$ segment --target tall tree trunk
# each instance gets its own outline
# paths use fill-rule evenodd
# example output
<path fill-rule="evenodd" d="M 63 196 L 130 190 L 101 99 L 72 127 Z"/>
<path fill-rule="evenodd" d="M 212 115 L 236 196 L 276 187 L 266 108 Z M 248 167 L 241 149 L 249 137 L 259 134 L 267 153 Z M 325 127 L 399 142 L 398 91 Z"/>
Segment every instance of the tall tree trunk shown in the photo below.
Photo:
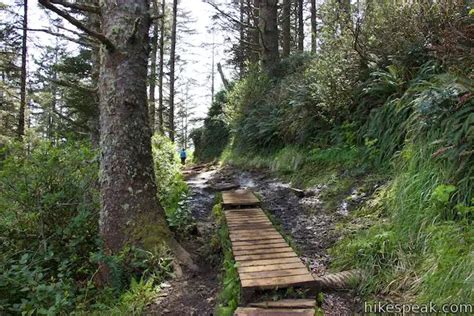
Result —
<path fill-rule="evenodd" d="M 97 92 L 94 92 L 94 103 L 92 106 L 92 112 L 88 119 L 87 123 L 89 130 L 89 135 L 93 148 L 98 149 L 100 145 L 100 137 L 99 108 L 99 96 Z M 91 47 L 91 57 L 92 67 L 91 76 L 93 88 L 98 86 L 100 68 L 100 51 L 99 47 L 95 45 Z M 88 24 L 90 28 L 94 31 L 99 32 L 101 27 L 100 22 L 99 15 L 92 13 L 88 13 Z M 98 6 L 100 1 L 94 0 L 92 2 L 93 5 Z"/>
<path fill-rule="evenodd" d="M 212 46 L 211 54 L 212 52 L 211 61 L 211 105 L 214 101 L 215 89 L 215 40 L 214 30 L 211 32 L 213 32 L 212 37 L 213 37 Z"/>
<path fill-rule="evenodd" d="M 20 103 L 18 127 L 17 134 L 18 138 L 23 138 L 25 131 L 25 122 L 26 100 L 26 83 L 27 71 L 26 67 L 27 57 L 27 40 L 28 18 L 28 0 L 24 0 L 23 5 L 23 14 L 22 37 L 22 46 L 21 67 L 20 90 Z"/>
<path fill-rule="evenodd" d="M 254 28 L 252 32 L 252 39 L 253 47 L 257 48 L 260 47 L 260 33 L 259 26 L 260 4 L 260 0 L 253 0 L 253 26 Z M 251 56 L 251 62 L 253 63 L 257 63 L 260 59 L 260 54 L 258 51 L 254 51 Z"/>
<path fill-rule="evenodd" d="M 159 24 L 159 20 L 155 19 L 153 23 L 153 31 L 151 45 L 151 51 L 150 58 L 151 62 L 150 66 L 149 103 L 149 107 L 150 127 L 153 135 L 155 128 L 155 101 L 155 92 L 157 72 L 157 61 L 156 63 L 157 56 L 158 44 Z M 152 11 L 154 15 L 159 15 L 157 0 L 152 0 Z"/>
<path fill-rule="evenodd" d="M 161 12 L 163 16 L 161 20 L 160 27 L 159 53 L 159 75 L 158 90 L 159 94 L 158 111 L 158 120 L 159 130 L 160 134 L 164 135 L 164 125 L 163 114 L 164 110 L 163 91 L 164 67 L 164 52 L 165 46 L 164 48 L 165 25 L 165 0 L 161 0 Z"/>
<path fill-rule="evenodd" d="M 228 80 L 226 79 L 222 69 L 222 67 L 220 63 L 217 63 L 217 68 L 219 73 L 224 86 L 226 90 L 229 90 L 230 86 Z"/>
<path fill-rule="evenodd" d="M 274 75 L 274 71 L 275 71 L 280 59 L 279 55 L 278 34 L 277 11 L 277 0 L 260 0 L 260 19 L 259 28 L 261 35 L 261 42 L 260 40 L 262 55 L 262 65 L 264 70 L 271 75 Z"/>
<path fill-rule="evenodd" d="M 290 49 L 291 43 L 290 45 L 291 38 L 290 34 L 291 24 L 291 1 L 289 0 L 283 0 L 282 9 L 283 10 L 282 15 L 282 56 L 287 58 L 290 54 Z"/>
<path fill-rule="evenodd" d="M 304 4 L 303 0 L 298 0 L 298 13 L 297 11 L 298 19 L 298 45 L 298 51 L 303 52 L 304 48 L 304 25 L 303 10 Z"/>
<path fill-rule="evenodd" d="M 157 199 L 156 188 L 151 147 L 151 134 L 148 115 L 147 97 L 148 32 L 150 24 L 148 0 L 117 0 L 113 1 L 101 1 L 103 34 L 115 45 L 113 49 L 102 49 L 102 53 L 99 83 L 100 109 L 101 153 L 100 170 L 101 198 L 100 231 L 107 254 L 117 254 L 126 244 L 138 244 L 147 249 L 151 250 L 159 244 L 165 242 L 174 250 L 178 258 L 189 266 L 195 268 L 189 255 L 174 239 L 167 225 L 164 212 Z"/>
<path fill-rule="evenodd" d="M 239 76 L 241 79 L 244 73 L 246 51 L 244 23 L 244 0 L 240 0 L 239 9 L 240 16 L 239 17 L 240 24 L 239 26 L 240 46 L 239 51 L 240 49 L 239 56 L 238 64 L 239 68 Z"/>
<path fill-rule="evenodd" d="M 176 39 L 177 17 L 177 8 L 178 0 L 173 0 L 173 8 L 172 10 L 173 14 L 171 36 L 170 64 L 170 85 L 169 108 L 169 137 L 174 143 L 175 137 L 174 113 L 174 109 L 175 103 L 174 105 L 175 89 L 175 67 Z"/>
<path fill-rule="evenodd" d="M 316 53 L 317 49 L 317 24 L 316 9 L 317 11 L 316 4 L 316 0 L 311 0 L 311 26 L 311 51 L 313 54 Z"/>

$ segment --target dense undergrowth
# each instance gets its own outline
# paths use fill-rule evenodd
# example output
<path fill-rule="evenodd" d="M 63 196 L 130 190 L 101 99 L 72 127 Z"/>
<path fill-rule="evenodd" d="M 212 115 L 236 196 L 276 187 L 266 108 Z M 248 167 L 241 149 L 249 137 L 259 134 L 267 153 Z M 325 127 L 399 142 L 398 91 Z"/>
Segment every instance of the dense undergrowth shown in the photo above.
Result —
<path fill-rule="evenodd" d="M 0 314 L 79 314 L 102 313 L 120 315 L 139 314 L 159 290 L 159 284 L 173 273 L 171 252 L 164 247 L 158 247 L 154 253 L 135 247 L 127 247 L 118 255 L 108 256 L 103 253 L 98 233 L 99 213 L 98 178 L 98 156 L 88 143 L 72 141 L 54 145 L 45 141 L 29 142 L 28 147 L 14 143 L 5 146 L 0 153 Z M 176 231 L 184 231 L 190 224 L 190 218 L 184 200 L 187 189 L 179 171 L 179 162 L 173 146 L 167 138 L 156 136 L 154 140 L 154 157 L 160 197 L 170 225 Z M 111 269 L 112 280 L 109 287 L 99 287 L 95 278 L 98 272 L 99 262 L 106 262 Z"/>
<path fill-rule="evenodd" d="M 371 196 L 348 216 L 340 226 L 344 238 L 332 249 L 334 269 L 360 268 L 366 272 L 366 278 L 359 288 L 361 294 L 368 297 L 375 294 L 396 297 L 403 301 L 448 303 L 473 302 L 474 241 L 473 237 L 474 201 L 474 108 L 472 66 L 465 40 L 472 32 L 468 6 L 448 16 L 435 4 L 429 8 L 429 14 L 417 5 L 398 7 L 382 3 L 374 7 L 368 17 L 370 27 L 362 23 L 360 37 L 356 40 L 350 32 L 334 38 L 328 1 L 321 9 L 324 22 L 321 34 L 322 48 L 315 57 L 305 54 L 292 56 L 282 62 L 278 76 L 271 78 L 257 69 L 252 69 L 227 92 L 225 102 L 220 104 L 223 120 L 231 131 L 231 137 L 225 149 L 219 142 L 220 159 L 227 163 L 256 168 L 269 168 L 302 187 L 324 184 L 323 197 L 327 211 L 335 211 L 333 201 L 344 198 L 355 186 Z M 354 41 L 362 39 L 366 50 L 354 49 Z M 449 49 L 454 42 L 457 46 L 456 52 Z M 392 14 L 380 14 L 388 8 Z M 392 32 L 398 24 L 398 33 Z"/>

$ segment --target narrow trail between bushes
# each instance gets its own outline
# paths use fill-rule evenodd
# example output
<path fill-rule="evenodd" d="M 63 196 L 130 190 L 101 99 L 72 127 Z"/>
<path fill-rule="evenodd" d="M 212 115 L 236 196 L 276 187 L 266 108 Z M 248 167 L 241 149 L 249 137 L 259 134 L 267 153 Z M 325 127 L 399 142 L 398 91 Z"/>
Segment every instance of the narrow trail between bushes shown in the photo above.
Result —
<path fill-rule="evenodd" d="M 184 271 L 182 276 L 178 276 L 164 286 L 155 302 L 149 308 L 147 314 L 160 315 L 213 315 L 217 304 L 217 296 L 221 288 L 219 260 L 210 251 L 211 238 L 216 229 L 211 213 L 216 192 L 225 189 L 236 188 L 249 189 L 258 194 L 262 201 L 262 208 L 269 213 L 281 228 L 282 233 L 290 237 L 297 249 L 301 260 L 307 265 L 314 276 L 322 276 L 328 273 L 327 269 L 331 259 L 327 251 L 339 237 L 335 229 L 335 225 L 343 214 L 325 212 L 319 198 L 320 188 L 306 190 L 304 196 L 298 191 L 291 188 L 290 184 L 282 182 L 264 171 L 244 171 L 231 167 L 218 167 L 207 165 L 186 169 L 183 173 L 190 189 L 188 204 L 196 223 L 196 233 L 188 239 L 181 241 L 185 248 L 190 251 L 201 268 L 199 273 Z M 350 315 L 359 310 L 360 302 L 350 291 L 324 291 L 322 307 L 325 315 Z"/>

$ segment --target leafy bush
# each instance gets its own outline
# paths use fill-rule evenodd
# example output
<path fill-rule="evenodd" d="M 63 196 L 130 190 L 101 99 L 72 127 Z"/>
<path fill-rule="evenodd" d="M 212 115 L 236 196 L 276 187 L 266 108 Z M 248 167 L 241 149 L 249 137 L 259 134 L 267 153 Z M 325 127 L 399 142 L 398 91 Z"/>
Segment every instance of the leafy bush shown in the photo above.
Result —
<path fill-rule="evenodd" d="M 156 182 L 157 180 L 158 196 L 163 207 L 164 207 L 168 222 L 171 228 L 177 231 L 183 232 L 190 228 L 193 224 L 191 215 L 186 203 L 186 199 L 188 191 L 187 186 L 182 177 L 181 172 L 180 162 L 175 144 L 163 135 L 155 134 L 152 139 L 152 146 L 154 159 Z"/>
<path fill-rule="evenodd" d="M 29 153 L 20 145 L 9 146 L 4 150 L 5 159 L 1 161 L 0 182 L 0 268 L 0 308 L 6 312 L 52 314 L 70 310 L 80 301 L 88 300 L 88 290 L 93 286 L 91 278 L 98 267 L 89 258 L 90 254 L 95 252 L 99 249 L 98 230 L 98 196 L 96 188 L 98 169 L 95 152 L 86 145 L 78 143 L 72 144 L 68 143 L 54 147 L 47 143 L 41 143 Z"/>
<path fill-rule="evenodd" d="M 20 144 L 14 144 L 4 147 L 0 157 L 0 212 L 0 314 L 64 314 L 94 310 L 110 311 L 120 297 L 154 285 L 172 274 L 171 256 L 168 250 L 164 249 L 151 253 L 135 247 L 126 247 L 119 255 L 109 256 L 102 253 L 98 229 L 99 220 L 98 175 L 97 153 L 87 144 L 70 142 L 54 146 L 47 142 L 40 142 L 26 149 Z M 96 286 L 95 277 L 98 271 L 99 262 L 107 264 L 111 270 L 111 287 L 101 289 Z M 132 279 L 141 280 L 134 284 Z"/>

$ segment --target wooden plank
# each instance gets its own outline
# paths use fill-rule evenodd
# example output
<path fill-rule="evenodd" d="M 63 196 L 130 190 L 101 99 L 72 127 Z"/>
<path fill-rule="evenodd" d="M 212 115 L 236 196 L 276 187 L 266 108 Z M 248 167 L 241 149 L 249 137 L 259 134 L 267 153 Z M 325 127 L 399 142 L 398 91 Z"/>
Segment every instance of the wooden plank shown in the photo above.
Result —
<path fill-rule="evenodd" d="M 232 235 L 241 235 L 239 236 L 253 235 L 257 234 L 258 235 L 270 235 L 275 234 L 279 236 L 281 236 L 276 230 L 272 228 L 273 229 L 267 229 L 259 231 L 251 230 L 231 230 L 228 232 Z"/>
<path fill-rule="evenodd" d="M 230 218 L 232 217 L 226 218 L 226 222 L 229 224 L 236 224 L 255 223 L 271 223 L 266 216 L 253 216 L 255 217 L 235 218 Z"/>
<path fill-rule="evenodd" d="M 269 309 L 250 307 L 238 307 L 234 313 L 234 316 L 314 316 L 315 312 L 314 308 L 312 309 Z"/>
<path fill-rule="evenodd" d="M 272 249 L 285 248 L 289 246 L 286 242 L 276 242 L 278 243 L 266 244 L 261 244 L 259 243 L 247 245 L 232 245 L 232 250 L 234 251 L 251 250 L 268 249 Z"/>
<path fill-rule="evenodd" d="M 249 305 L 250 307 L 271 308 L 296 308 L 294 309 L 303 308 L 315 308 L 317 302 L 313 299 L 281 299 L 283 300 L 271 301 L 267 301 L 250 303 Z"/>
<path fill-rule="evenodd" d="M 234 255 L 240 255 L 253 254 L 251 255 L 258 254 L 278 253 L 289 252 L 293 252 L 292 248 L 288 246 L 285 247 L 273 248 L 270 247 L 257 249 L 245 249 L 241 250 L 237 249 L 232 249 Z"/>
<path fill-rule="evenodd" d="M 284 269 L 302 268 L 306 268 L 304 264 L 300 261 L 299 262 L 287 263 L 271 264 L 252 266 L 238 266 L 237 268 L 239 273 L 255 272 L 264 271 L 272 271 Z"/>
<path fill-rule="evenodd" d="M 295 286 L 307 286 L 316 285 L 317 281 L 309 274 L 303 275 L 291 276 L 259 279 L 255 279 L 241 280 L 242 287 L 247 288 L 251 287 L 254 288 L 279 288 Z"/>
<path fill-rule="evenodd" d="M 253 213 L 237 214 L 227 214 L 225 217 L 228 219 L 245 219 L 253 217 L 264 217 L 265 219 L 269 218 L 262 212 L 254 212 L 256 213 L 251 212 Z"/>
<path fill-rule="evenodd" d="M 234 256 L 235 260 L 239 262 L 267 259 L 289 258 L 294 257 L 298 258 L 296 254 L 292 251 L 288 251 L 283 253 L 278 253 L 258 254 L 240 255 Z"/>
<path fill-rule="evenodd" d="M 246 229 L 234 229 L 230 230 L 230 234 L 237 235 L 250 235 L 257 234 L 262 235 L 278 233 L 274 228 L 266 229 L 267 228 L 258 230 Z"/>
<path fill-rule="evenodd" d="M 234 209 L 230 210 L 225 210 L 224 213 L 225 216 L 237 216 L 252 215 L 256 215 L 265 214 L 263 210 L 261 209 Z"/>
<path fill-rule="evenodd" d="M 310 272 L 304 267 L 300 268 L 281 270 L 265 271 L 253 272 L 239 272 L 239 276 L 241 280 L 250 279 L 260 279 L 267 278 L 280 277 L 291 276 L 302 275 L 306 275 Z"/>
<path fill-rule="evenodd" d="M 241 247 L 239 246 L 258 245 L 268 245 L 273 244 L 286 243 L 286 242 L 282 237 L 280 238 L 270 239 L 266 240 L 246 241 L 238 241 L 232 242 L 232 246 L 235 247 L 233 246 Z"/>
<path fill-rule="evenodd" d="M 297 257 L 289 257 L 289 258 L 269 259 L 256 260 L 248 261 L 238 262 L 238 265 L 241 267 L 257 266 L 266 265 L 280 264 L 289 263 L 301 263 L 301 260 Z"/>
<path fill-rule="evenodd" d="M 282 241 L 284 239 L 278 234 L 274 234 L 262 236 L 254 235 L 256 236 L 240 236 L 232 235 L 231 233 L 230 238 L 232 242 L 239 241 L 247 241 L 266 240 L 278 240 Z"/>
<path fill-rule="evenodd" d="M 250 220 L 235 220 L 227 221 L 227 224 L 229 228 L 233 227 L 234 226 L 254 226 L 265 225 L 269 225 L 272 227 L 273 227 L 272 223 L 268 220 L 264 219 L 252 219 Z"/>
<path fill-rule="evenodd" d="M 234 191 L 227 191 L 222 193 L 223 203 L 225 205 L 256 205 L 260 203 L 260 202 L 255 195 L 251 192 L 247 190 L 236 190 Z"/>
<path fill-rule="evenodd" d="M 227 224 L 229 227 L 233 226 L 237 226 L 241 225 L 243 226 L 248 225 L 246 226 L 254 225 L 252 226 L 265 225 L 270 225 L 273 227 L 272 223 L 267 219 L 247 219 L 243 220 L 229 220 L 228 219 Z"/>
<path fill-rule="evenodd" d="M 246 230 L 252 230 L 269 229 L 273 229 L 273 227 L 272 225 L 268 223 L 269 224 L 259 224 L 261 225 L 253 224 L 241 225 L 237 225 L 231 226 L 233 225 L 228 225 L 229 230 L 233 231 Z"/>
<path fill-rule="evenodd" d="M 245 213 L 240 214 L 240 213 L 227 214 L 224 216 L 228 219 L 246 219 L 254 217 L 254 218 L 258 217 L 262 217 L 266 219 L 268 219 L 268 217 L 263 212 L 255 213 L 251 212 L 253 213 Z"/>
<path fill-rule="evenodd" d="M 267 239 L 278 238 L 283 240 L 282 236 L 277 232 L 275 231 L 267 231 L 259 234 L 258 231 L 248 231 L 244 233 L 245 232 L 235 231 L 236 232 L 230 231 L 229 234 L 231 237 L 235 237 L 251 239 L 251 241 L 253 237 L 257 237 L 257 239 Z"/>
<path fill-rule="evenodd" d="M 281 237 L 282 236 L 275 231 L 264 231 L 260 232 L 257 230 L 250 230 L 252 231 L 246 230 L 241 230 L 239 231 L 230 231 L 229 235 L 232 237 L 246 237 L 250 238 L 257 237 L 258 239 L 262 239 L 262 237 Z"/>
<path fill-rule="evenodd" d="M 252 207 L 249 207 L 245 208 L 233 209 L 225 210 L 224 212 L 225 214 L 232 213 L 234 214 L 239 213 L 259 212 L 264 212 L 262 211 L 264 210 L 259 207 L 255 207 L 251 208 Z"/>
<path fill-rule="evenodd" d="M 242 215 L 237 215 L 231 214 L 226 216 L 225 215 L 226 219 L 233 220 L 247 220 L 252 218 L 255 219 L 264 219 L 268 220 L 268 218 L 265 214 L 261 213 L 248 213 L 250 214 Z"/>
<path fill-rule="evenodd" d="M 230 216 L 226 218 L 227 223 L 233 224 L 234 223 L 246 223 L 263 222 L 267 222 L 271 223 L 269 219 L 266 216 L 262 215 L 254 216 L 238 217 L 234 217 Z"/>
<path fill-rule="evenodd" d="M 259 207 L 246 207 L 248 208 L 243 208 L 235 209 L 225 210 L 224 213 L 235 213 L 244 212 L 259 211 L 263 212 L 263 210 Z"/>

